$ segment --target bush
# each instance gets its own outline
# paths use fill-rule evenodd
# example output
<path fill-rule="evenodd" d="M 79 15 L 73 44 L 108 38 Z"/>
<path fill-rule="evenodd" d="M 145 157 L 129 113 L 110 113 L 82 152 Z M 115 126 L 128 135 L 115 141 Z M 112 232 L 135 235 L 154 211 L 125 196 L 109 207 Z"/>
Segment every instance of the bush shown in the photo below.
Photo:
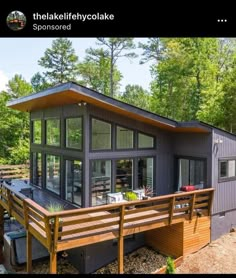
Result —
<path fill-rule="evenodd" d="M 174 274 L 175 273 L 175 269 L 174 260 L 170 257 L 168 257 L 167 260 L 166 274 Z"/>

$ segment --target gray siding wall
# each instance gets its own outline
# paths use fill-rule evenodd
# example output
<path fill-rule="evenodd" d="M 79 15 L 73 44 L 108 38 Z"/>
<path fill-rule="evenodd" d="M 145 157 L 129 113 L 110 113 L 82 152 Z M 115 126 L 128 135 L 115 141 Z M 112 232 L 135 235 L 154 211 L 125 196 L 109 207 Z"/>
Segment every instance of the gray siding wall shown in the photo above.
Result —
<path fill-rule="evenodd" d="M 139 121 L 133 120 L 110 111 L 105 111 L 97 107 L 89 105 L 88 108 L 89 118 L 94 117 L 102 119 L 125 127 L 143 132 L 154 136 L 156 141 L 156 149 L 152 150 L 137 150 L 133 151 L 127 150 L 128 151 L 90 152 L 89 155 L 89 159 L 112 158 L 126 158 L 131 157 L 150 156 L 154 157 L 155 161 L 154 181 L 154 187 L 156 191 L 156 194 L 160 195 L 167 194 L 173 192 L 173 149 L 172 138 L 169 133 L 162 130 L 158 128 Z"/>
<path fill-rule="evenodd" d="M 229 211 L 225 212 L 225 215 L 223 216 L 219 214 L 212 215 L 211 220 L 211 240 L 214 240 L 218 238 L 222 235 L 230 232 L 230 230 L 232 227 L 236 228 L 236 210 L 231 210 L 233 211 Z"/>
<path fill-rule="evenodd" d="M 212 187 L 211 172 L 212 157 L 211 153 L 211 149 L 212 135 L 209 133 L 182 133 L 178 134 L 174 134 L 174 155 L 179 156 L 186 156 L 193 157 L 206 158 L 207 160 L 207 187 Z"/>
<path fill-rule="evenodd" d="M 215 189 L 213 205 L 213 215 L 219 212 L 231 210 L 236 208 L 236 180 L 229 181 L 225 182 L 218 182 L 219 172 L 218 170 L 219 164 L 218 162 L 219 158 L 225 158 L 236 157 L 236 137 L 230 134 L 225 133 L 219 130 L 214 130 L 213 133 L 212 159 L 212 185 Z M 220 144 L 216 144 L 214 143 L 216 139 L 221 139 L 223 142 Z"/>

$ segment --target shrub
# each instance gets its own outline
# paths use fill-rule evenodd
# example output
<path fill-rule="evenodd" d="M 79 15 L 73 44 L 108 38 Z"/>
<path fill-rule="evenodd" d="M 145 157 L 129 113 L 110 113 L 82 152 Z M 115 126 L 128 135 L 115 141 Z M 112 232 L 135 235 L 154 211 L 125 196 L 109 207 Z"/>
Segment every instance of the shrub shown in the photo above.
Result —
<path fill-rule="evenodd" d="M 175 269 L 174 260 L 170 257 L 167 258 L 166 275 L 167 274 L 174 274 L 175 273 Z"/>
<path fill-rule="evenodd" d="M 130 201 L 137 200 L 138 199 L 137 195 L 133 192 L 125 192 L 125 196 L 126 200 Z"/>

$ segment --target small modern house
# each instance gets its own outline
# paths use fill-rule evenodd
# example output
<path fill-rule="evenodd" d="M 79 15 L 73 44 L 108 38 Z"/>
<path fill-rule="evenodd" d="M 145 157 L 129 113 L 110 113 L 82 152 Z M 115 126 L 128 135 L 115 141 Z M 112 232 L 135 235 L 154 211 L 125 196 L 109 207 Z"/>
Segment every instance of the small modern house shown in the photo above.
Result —
<path fill-rule="evenodd" d="M 141 109 L 109 97 L 74 83 L 70 82 L 9 102 L 8 107 L 30 113 L 31 131 L 30 157 L 31 165 L 30 179 L 31 183 L 77 207 L 82 208 L 105 205 L 111 202 L 110 193 L 124 192 L 130 190 L 137 190 L 145 186 L 151 187 L 155 197 L 179 192 L 182 186 L 189 185 L 194 185 L 196 189 L 215 188 L 210 227 L 212 240 L 229 231 L 232 226 L 236 226 L 236 136 L 220 129 L 202 122 L 178 122 Z M 115 255 L 111 243 L 107 241 L 78 249 L 81 257 L 91 258 L 97 254 L 96 260 L 90 259 L 90 266 L 81 260 L 77 263 L 80 269 L 87 273 L 102 264 L 101 260 L 109 262 Z M 137 248 L 144 241 L 141 233 L 127 245 L 127 251 Z M 71 253 L 74 257 L 79 252 L 72 248 Z"/>

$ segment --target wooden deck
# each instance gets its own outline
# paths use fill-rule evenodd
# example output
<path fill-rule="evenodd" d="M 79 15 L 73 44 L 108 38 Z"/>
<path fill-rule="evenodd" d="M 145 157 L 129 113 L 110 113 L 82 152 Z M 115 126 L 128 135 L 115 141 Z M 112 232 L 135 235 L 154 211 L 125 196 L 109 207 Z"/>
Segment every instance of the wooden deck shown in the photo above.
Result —
<path fill-rule="evenodd" d="M 2 185 L 0 189 L 0 205 L 18 220 L 21 224 L 25 226 L 27 233 L 27 270 L 30 274 L 32 265 L 32 256 L 31 252 L 32 242 L 32 236 L 38 239 L 48 250 L 50 254 L 50 273 L 56 273 L 57 269 L 56 262 L 57 256 L 57 252 L 77 247 L 118 238 L 118 272 L 123 274 L 124 236 L 151 230 L 183 222 L 187 220 L 190 221 L 201 213 L 201 216 L 209 216 L 211 207 L 214 189 L 211 188 L 184 193 L 174 194 L 150 198 L 152 199 L 113 204 L 96 207 L 67 210 L 60 212 L 51 213 L 32 200 L 19 193 L 13 192 L 9 186 Z M 130 209 L 131 203 L 135 208 Z"/>

